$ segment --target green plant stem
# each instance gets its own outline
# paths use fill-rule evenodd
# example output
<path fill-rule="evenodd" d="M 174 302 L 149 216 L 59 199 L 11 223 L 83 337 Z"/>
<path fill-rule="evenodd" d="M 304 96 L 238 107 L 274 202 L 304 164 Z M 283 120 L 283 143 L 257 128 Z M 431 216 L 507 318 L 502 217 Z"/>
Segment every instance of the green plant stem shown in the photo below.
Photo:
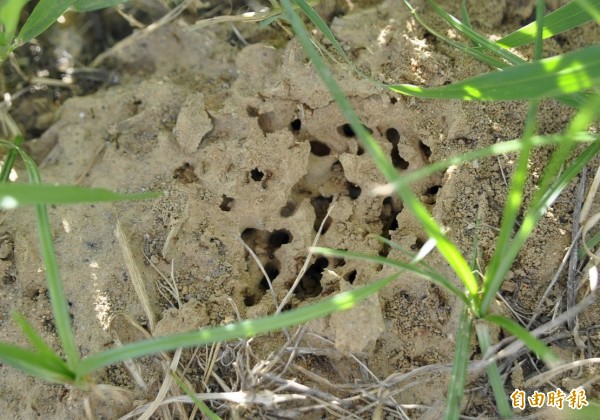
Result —
<path fill-rule="evenodd" d="M 10 174 L 15 161 L 18 154 L 17 150 L 13 148 L 10 148 L 7 154 L 1 169 L 0 174 L 0 183 L 5 183 L 9 181 Z M 14 138 L 13 144 L 18 147 L 22 144 L 24 140 L 23 136 L 19 135 Z"/>
<path fill-rule="evenodd" d="M 455 354 L 448 391 L 447 404 L 444 418 L 447 420 L 458 420 L 460 416 L 461 403 L 463 395 L 467 372 L 467 368 L 470 339 L 472 330 L 473 319 L 465 307 L 461 314 L 459 327 L 457 332 L 455 348 Z"/>
<path fill-rule="evenodd" d="M 504 389 L 504 385 L 500 375 L 498 367 L 495 362 L 491 362 L 486 369 L 496 402 L 496 406 L 501 416 L 505 418 L 511 418 L 513 414 L 508 404 L 508 399 Z M 490 346 L 489 328 L 487 324 L 483 322 L 476 322 L 475 328 L 479 344 L 481 350 L 481 354 L 485 354 L 488 350 Z"/>

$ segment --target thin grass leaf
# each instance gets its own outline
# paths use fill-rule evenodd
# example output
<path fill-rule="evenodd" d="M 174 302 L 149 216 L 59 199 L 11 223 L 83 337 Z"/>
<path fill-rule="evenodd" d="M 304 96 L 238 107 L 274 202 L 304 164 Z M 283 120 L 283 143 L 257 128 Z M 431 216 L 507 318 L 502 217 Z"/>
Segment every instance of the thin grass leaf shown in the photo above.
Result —
<path fill-rule="evenodd" d="M 13 319 L 21 329 L 32 345 L 37 351 L 40 357 L 50 364 L 51 363 L 58 367 L 63 366 L 66 368 L 66 364 L 43 340 L 39 334 L 37 334 L 33 328 L 25 318 L 18 313 L 14 312 L 12 314 Z"/>
<path fill-rule="evenodd" d="M 600 232 L 599 232 L 585 242 L 588 249 L 595 249 L 600 243 Z M 582 245 L 578 250 L 578 255 L 580 258 L 585 256 L 586 255 L 586 251 L 584 246 Z"/>
<path fill-rule="evenodd" d="M 344 50 L 341 46 L 328 26 L 314 9 L 304 0 L 294 0 L 298 6 L 310 20 L 315 26 L 331 43 L 336 50 L 344 59 L 347 63 L 351 62 L 349 58 Z"/>
<path fill-rule="evenodd" d="M 564 134 L 541 136 L 535 136 L 528 139 L 520 140 L 514 140 L 497 143 L 491 146 L 469 152 L 427 165 L 405 174 L 397 182 L 375 188 L 376 194 L 388 195 L 392 193 L 394 189 L 403 188 L 418 180 L 422 179 L 453 166 L 457 166 L 472 161 L 483 158 L 521 151 L 527 145 L 535 147 L 557 144 L 570 140 L 578 144 L 596 141 L 600 140 L 600 136 L 596 136 L 583 132 L 581 132 L 573 136 Z"/>
<path fill-rule="evenodd" d="M 128 2 L 130 0 L 77 0 L 72 4 L 72 9 L 78 12 L 89 12 L 98 10 L 110 7 L 115 6 L 122 3 Z"/>
<path fill-rule="evenodd" d="M 417 256 L 414 252 L 406 250 L 405 248 L 390 240 L 381 236 L 375 235 L 369 235 L 379 241 L 399 251 L 404 255 L 408 257 L 411 262 L 414 262 Z M 429 272 L 434 274 L 442 278 L 443 276 L 432 267 L 423 260 L 418 260 L 418 264 L 416 266 L 420 266 L 425 268 Z"/>
<path fill-rule="evenodd" d="M 33 376 L 49 381 L 64 384 L 74 383 L 75 375 L 67 366 L 64 362 L 60 365 L 56 364 L 54 359 L 47 359 L 39 353 L 31 351 L 15 345 L 0 342 L 0 362 Z"/>
<path fill-rule="evenodd" d="M 78 376 L 83 376 L 93 371 L 108 365 L 130 359 L 160 352 L 172 350 L 180 347 L 184 348 L 235 339 L 252 337 L 261 334 L 305 323 L 305 322 L 337 312 L 349 309 L 387 285 L 399 275 L 395 273 L 370 284 L 353 290 L 341 293 L 317 303 L 259 319 L 245 321 L 218 327 L 204 328 L 202 330 L 145 340 L 91 355 L 81 361 L 76 370 Z"/>
<path fill-rule="evenodd" d="M 353 259 L 370 262 L 376 264 L 381 264 L 396 268 L 402 271 L 408 271 L 436 284 L 444 288 L 462 300 L 465 304 L 469 304 L 469 301 L 462 290 L 457 287 L 447 279 L 435 271 L 428 271 L 419 269 L 414 263 L 408 263 L 377 255 L 371 255 L 327 248 L 315 247 L 310 250 L 321 255 L 332 257 Z"/>
<path fill-rule="evenodd" d="M 514 415 L 508 404 L 508 397 L 504 389 L 504 384 L 501 378 L 498 367 L 495 362 L 488 365 L 486 369 L 490 383 L 492 388 L 498 411 L 503 418 L 510 418 Z M 488 350 L 490 346 L 489 328 L 485 323 L 477 322 L 475 326 L 478 341 L 482 354 L 485 354 Z"/>
<path fill-rule="evenodd" d="M 600 84 L 600 44 L 558 56 L 552 57 L 532 63 L 523 64 L 500 71 L 485 74 L 449 85 L 435 88 L 424 88 L 408 84 L 388 85 L 389 89 L 404 94 L 425 98 L 475 100 L 528 100 L 547 97 L 555 97 L 592 88 Z"/>
<path fill-rule="evenodd" d="M 74 0 L 40 0 L 21 29 L 15 43 L 20 45 L 31 40 L 46 30 L 76 1 Z"/>
<path fill-rule="evenodd" d="M 9 181 L 10 175 L 12 169 L 17 156 L 18 156 L 18 152 L 14 148 L 10 148 L 6 156 L 0 172 L 0 183 L 5 183 Z M 18 147 L 22 144 L 24 140 L 23 136 L 20 135 L 15 137 L 13 144 Z"/>
<path fill-rule="evenodd" d="M 194 393 L 183 381 L 175 372 L 171 372 L 172 377 L 179 387 L 183 390 L 185 394 L 189 396 L 190 398 L 202 413 L 210 420 L 222 420 L 219 416 L 211 410 L 205 402 L 197 397 Z"/>
<path fill-rule="evenodd" d="M 584 24 L 592 20 L 594 17 L 584 10 L 579 2 L 575 1 L 571 2 L 556 10 L 550 13 L 544 17 L 542 38 L 546 39 Z M 529 44 L 535 41 L 535 35 L 538 28 L 537 22 L 533 22 L 495 42 L 504 48 L 513 48 Z M 600 0 L 588 0 L 590 6 L 596 8 L 600 7 Z"/>
<path fill-rule="evenodd" d="M 145 199 L 159 197 L 160 193 L 149 192 L 145 193 L 123 194 L 100 188 L 86 188 L 74 186 L 31 184 L 11 184 L 0 184 L 0 208 L 9 209 L 21 206 L 44 204 L 76 204 L 86 202 L 100 202 Z"/>
<path fill-rule="evenodd" d="M 22 9 L 29 0 L 2 0 L 0 3 L 0 26 L 3 30 L 0 33 L 0 62 L 4 60 L 10 51 L 16 31 Z"/>
<path fill-rule="evenodd" d="M 462 21 L 467 27 L 472 28 L 472 27 L 468 13 L 467 7 L 466 0 L 461 0 L 460 6 L 460 10 Z"/>
<path fill-rule="evenodd" d="M 461 313 L 460 322 L 456 337 L 455 354 L 448 391 L 447 403 L 444 418 L 448 420 L 458 420 L 460 416 L 461 403 L 463 395 L 467 372 L 467 365 L 469 358 L 469 349 L 472 327 L 472 319 L 468 312 L 466 306 Z"/>
<path fill-rule="evenodd" d="M 67 366 L 72 369 L 79 361 L 79 354 L 72 329 L 68 302 L 66 298 L 61 280 L 55 253 L 49 219 L 46 206 L 42 204 L 35 205 L 36 221 L 39 237 L 42 259 L 43 259 L 52 309 L 56 328 L 61 344 L 62 348 L 66 355 L 67 362 Z M 40 176 L 35 163 L 28 154 L 12 143 L 0 140 L 0 144 L 18 151 L 27 171 L 30 184 L 41 184 Z"/>
<path fill-rule="evenodd" d="M 499 326 L 521 341 L 532 351 L 537 355 L 535 356 L 551 367 L 555 366 L 561 361 L 543 342 L 532 335 L 523 327 L 511 319 L 498 315 L 490 314 L 481 318 L 484 320 Z"/>

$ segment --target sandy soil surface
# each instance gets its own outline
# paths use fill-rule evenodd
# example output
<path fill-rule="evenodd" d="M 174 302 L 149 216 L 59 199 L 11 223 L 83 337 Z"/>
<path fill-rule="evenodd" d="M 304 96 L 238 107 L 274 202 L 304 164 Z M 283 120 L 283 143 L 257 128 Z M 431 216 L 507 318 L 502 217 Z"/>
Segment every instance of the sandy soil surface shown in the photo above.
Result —
<path fill-rule="evenodd" d="M 401 252 L 383 245 L 369 235 L 382 235 L 413 251 L 427 240 L 416 221 L 395 197 L 374 196 L 370 190 L 384 181 L 306 59 L 298 43 L 279 26 L 263 29 L 252 23 L 229 23 L 189 32 L 194 17 L 189 9 L 182 17 L 151 31 L 139 31 L 104 52 L 96 61 L 105 82 L 56 105 L 44 95 L 26 95 L 15 104 L 15 114 L 32 140 L 28 144 L 46 182 L 110 188 L 121 192 L 164 191 L 159 200 L 50 208 L 57 252 L 80 352 L 85 355 L 143 337 L 134 322 L 159 335 L 271 314 L 297 276 L 330 203 L 336 203 L 318 245 L 401 258 Z M 377 404 L 377 398 L 390 397 L 412 418 L 438 418 L 443 409 L 461 306 L 454 296 L 408 273 L 356 309 L 308 324 L 292 344 L 280 333 L 214 347 L 214 377 L 204 378 L 211 347 L 184 352 L 180 363 L 197 392 L 267 391 L 307 397 L 274 405 L 240 404 L 215 399 L 210 406 L 222 416 L 234 418 L 326 418 L 354 413 L 367 419 L 382 409 L 388 418 L 400 417 L 400 412 Z M 400 172 L 410 172 L 430 162 L 520 136 L 527 104 L 514 102 L 474 103 L 414 99 L 395 95 L 355 76 L 349 68 L 331 63 L 333 71 L 364 122 Z M 490 70 L 438 40 L 417 24 L 399 0 L 358 2 L 350 11 L 347 2 L 323 1 L 319 9 L 358 67 L 376 80 L 438 86 Z M 141 379 L 135 380 L 124 364 L 109 367 L 94 374 L 96 392 L 86 392 L 36 380 L 4 366 L 0 366 L 0 418 L 85 419 L 87 410 L 97 419 L 114 419 L 154 400 L 164 376 L 165 359 L 150 356 L 137 363 Z M 413 188 L 467 256 L 472 254 L 475 238 L 481 266 L 491 257 L 515 155 L 473 162 L 413 184 Z M 8 314 L 16 309 L 53 345 L 57 343 L 31 209 L 2 214 L 0 240 L 0 339 L 26 345 L 26 341 Z M 501 291 L 504 301 L 493 310 L 508 314 L 508 305 L 525 319 L 530 319 L 570 243 L 575 182 L 555 203 L 521 253 Z M 315 256 L 288 306 L 292 309 L 391 274 L 390 268 Z M 533 1 L 469 2 L 473 25 L 487 35 L 505 35 L 532 18 Z M 579 317 L 579 333 L 586 346 L 579 348 L 569 333 L 551 344 L 565 361 L 597 356 L 599 309 L 593 306 Z M 473 416 L 494 416 L 496 408 L 484 374 L 470 379 L 462 413 Z M 155 323 L 147 318 L 130 281 L 131 275 L 113 231 L 119 220 L 151 302 Z M 547 42 L 547 55 L 599 42 L 598 26 L 586 26 Z M 548 100 L 541 105 L 540 133 L 562 131 L 573 112 L 556 102 Z M 524 385 L 542 365 L 524 355 L 506 365 L 507 389 Z M 568 373 L 534 389 L 574 388 L 595 375 L 591 369 Z M 564 307 L 564 275 L 542 304 L 538 325 L 551 319 L 554 307 Z M 549 151 L 539 150 L 531 161 L 531 171 L 539 174 Z M 427 261 L 450 278 L 455 277 L 435 252 Z M 243 242 L 256 254 L 273 282 L 273 292 Z M 179 299 L 159 291 L 172 274 Z M 315 408 L 327 397 L 339 402 L 336 412 Z M 589 385 L 587 398 L 599 398 L 598 385 Z M 443 1 L 443 6 L 457 15 L 455 2 Z M 425 9 L 426 18 L 438 23 L 430 9 Z M 479 349 L 473 344 L 472 359 L 480 357 Z M 167 412 L 157 411 L 156 418 L 170 417 Z M 182 413 L 171 406 L 176 419 Z"/>

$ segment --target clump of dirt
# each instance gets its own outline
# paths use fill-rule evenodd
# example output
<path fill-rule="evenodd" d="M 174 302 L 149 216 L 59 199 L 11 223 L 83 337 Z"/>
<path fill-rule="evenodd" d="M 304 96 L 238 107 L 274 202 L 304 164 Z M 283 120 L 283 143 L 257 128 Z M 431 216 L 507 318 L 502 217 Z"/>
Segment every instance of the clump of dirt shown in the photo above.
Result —
<path fill-rule="evenodd" d="M 160 335 L 272 314 L 296 280 L 320 225 L 324 226 L 318 245 L 403 259 L 405 254 L 374 239 L 373 234 L 393 240 L 405 249 L 416 251 L 428 240 L 415 219 L 395 196 L 375 196 L 371 190 L 385 182 L 294 40 L 278 49 L 260 42 L 242 47 L 229 41 L 229 30 L 219 26 L 191 32 L 183 19 L 150 31 L 136 34 L 104 53 L 99 63 L 120 74 L 120 82 L 87 96 L 70 98 L 61 106 L 59 119 L 37 139 L 44 181 L 108 188 L 120 191 L 164 191 L 158 200 L 52 208 L 51 219 L 78 345 L 83 356 L 114 346 L 108 319 L 123 312 L 142 325 L 149 327 L 113 232 L 117 221 L 121 222 L 159 322 L 153 334 Z M 352 403 L 351 396 L 379 391 L 399 404 L 419 404 L 426 408 L 408 413 L 436 417 L 445 398 L 461 306 L 455 297 L 411 274 L 402 274 L 380 294 L 351 310 L 308 324 L 304 338 L 296 343 L 302 358 L 296 359 L 292 377 L 339 400 L 342 408 L 350 413 L 368 404 L 369 397 Z M 341 65 L 332 68 L 365 125 L 401 174 L 411 172 L 429 163 L 502 140 L 519 138 L 527 104 L 443 102 L 397 96 L 357 77 Z M 330 26 L 360 68 L 379 80 L 434 85 L 455 81 L 489 69 L 432 39 L 396 2 L 387 1 L 334 18 Z M 412 184 L 412 188 L 468 256 L 476 239 L 479 261 L 483 266 L 492 254 L 514 155 L 470 163 Z M 95 417 L 114 418 L 153 398 L 163 375 L 159 361 L 145 357 L 141 373 L 149 387 L 143 390 L 122 366 L 113 366 L 96 373 L 95 382 L 114 385 L 131 393 L 123 400 L 110 393 L 99 397 L 40 382 L 2 366 L 0 411 L 28 418 L 83 418 L 87 397 Z M 14 309 L 24 314 L 53 346 L 57 344 L 31 212 L 5 213 L 0 241 L 0 262 L 2 269 L 0 339 L 26 346 L 26 342 L 7 314 Z M 573 185 L 553 207 L 517 261 L 502 291 L 504 299 L 525 313 L 534 309 L 570 242 Z M 302 306 L 394 273 L 389 267 L 314 255 L 285 309 Z M 473 6 L 473 23 L 489 34 L 506 32 L 504 24 L 516 29 L 529 10 L 496 2 L 496 21 L 479 18 L 490 12 Z M 572 113 L 554 102 L 546 102 L 541 111 L 541 133 L 562 130 Z M 256 338 L 251 347 L 258 363 L 287 342 L 283 334 Z M 475 391 L 463 412 L 494 415 L 493 401 L 488 393 Z M 315 391 L 306 402 L 264 408 L 264 412 L 304 414 L 321 395 Z M 227 345 L 217 362 L 219 375 L 234 384 L 241 374 L 227 363 Z M 172 273 L 180 300 L 164 298 L 157 285 Z M 119 317 L 113 326 L 125 342 L 143 337 Z M 449 279 L 455 277 L 435 252 L 426 261 Z M 269 388 L 261 382 L 240 384 L 233 390 L 258 391 Z M 539 171 L 548 152 L 538 152 L 531 171 Z M 199 366 L 191 368 L 190 378 L 203 378 Z M 243 409 L 215 405 L 221 414 Z M 583 329 L 598 321 L 587 313 Z M 222 383 L 210 382 L 212 390 L 223 389 Z M 260 271 L 249 248 L 265 269 Z M 599 39 L 592 29 L 586 39 Z M 561 299 L 558 291 L 548 299 Z M 328 206 L 335 206 L 326 220 Z M 525 365 L 527 375 L 534 367 Z"/>

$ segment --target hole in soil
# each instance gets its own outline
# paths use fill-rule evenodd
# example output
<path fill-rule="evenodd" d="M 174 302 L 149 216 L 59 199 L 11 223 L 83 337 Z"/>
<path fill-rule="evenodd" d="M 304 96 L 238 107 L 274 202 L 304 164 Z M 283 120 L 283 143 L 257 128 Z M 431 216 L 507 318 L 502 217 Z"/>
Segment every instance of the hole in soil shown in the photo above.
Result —
<path fill-rule="evenodd" d="M 258 124 L 264 134 L 276 132 L 275 121 L 275 113 L 271 111 L 258 115 Z"/>
<path fill-rule="evenodd" d="M 291 242 L 292 238 L 291 234 L 288 230 L 284 229 L 281 229 L 273 231 L 269 238 L 269 245 L 275 249 L 280 248 L 283 244 L 287 244 Z"/>
<path fill-rule="evenodd" d="M 390 231 L 398 229 L 397 215 L 402 211 L 402 204 L 392 197 L 387 197 L 383 200 L 380 218 L 382 225 L 382 229 L 381 236 L 387 239 L 391 239 Z M 378 253 L 382 256 L 388 256 L 390 248 L 388 244 L 383 244 L 383 249 Z"/>
<path fill-rule="evenodd" d="M 254 296 L 252 295 L 246 295 L 245 297 L 244 295 L 243 301 L 245 306 L 248 307 L 254 306 L 256 304 L 256 300 Z"/>
<path fill-rule="evenodd" d="M 246 109 L 247 115 L 250 117 L 256 117 L 259 115 L 258 110 L 256 107 L 251 106 L 247 106 Z"/>
<path fill-rule="evenodd" d="M 173 179 L 179 180 L 181 182 L 185 184 L 189 184 L 195 182 L 199 180 L 198 176 L 194 172 L 195 167 L 186 161 L 184 164 L 174 170 Z"/>
<path fill-rule="evenodd" d="M 262 180 L 264 176 L 264 173 L 257 168 L 254 169 L 250 171 L 250 175 L 252 179 L 253 180 L 257 182 Z"/>
<path fill-rule="evenodd" d="M 397 103 L 398 101 L 398 99 L 394 97 L 390 97 L 390 103 L 393 105 Z"/>
<path fill-rule="evenodd" d="M 283 206 L 280 210 L 280 216 L 285 218 L 290 217 L 295 213 L 296 207 L 295 203 L 291 201 L 288 201 L 285 206 Z"/>
<path fill-rule="evenodd" d="M 257 229 L 251 228 L 247 228 L 242 231 L 241 236 L 242 240 L 249 246 L 252 248 L 253 245 L 250 243 L 252 240 L 255 235 L 256 237 L 257 231 L 258 233 Z"/>
<path fill-rule="evenodd" d="M 397 144 L 400 138 L 400 134 L 397 129 L 393 128 L 388 128 L 386 131 L 385 135 L 387 140 L 391 142 L 393 144 Z"/>
<path fill-rule="evenodd" d="M 357 156 L 360 156 L 364 154 L 364 149 L 363 147 L 359 145 L 357 151 Z"/>
<path fill-rule="evenodd" d="M 264 267 L 266 272 L 272 284 L 280 273 L 279 269 L 275 263 L 269 262 Z M 269 285 L 266 277 L 263 276 L 259 284 L 259 289 L 263 291 L 269 290 Z"/>
<path fill-rule="evenodd" d="M 400 134 L 397 129 L 393 128 L 388 128 L 385 133 L 386 139 L 392 144 L 392 148 L 390 156 L 394 167 L 398 169 L 405 170 L 409 167 L 409 162 L 404 159 L 400 156 L 398 146 L 400 138 Z"/>
<path fill-rule="evenodd" d="M 301 120 L 297 118 L 290 123 L 290 128 L 292 132 L 296 132 L 300 131 L 302 124 Z"/>
<path fill-rule="evenodd" d="M 353 270 L 348 273 L 344 275 L 344 280 L 351 284 L 353 284 L 356 278 L 357 272 L 357 270 Z"/>
<path fill-rule="evenodd" d="M 231 210 L 233 206 L 233 204 L 235 200 L 232 198 L 225 196 L 227 195 L 222 195 L 222 200 L 220 205 L 219 206 L 222 211 L 227 211 L 227 212 Z"/>
<path fill-rule="evenodd" d="M 439 191 L 441 187 L 441 185 L 435 185 L 431 187 L 430 187 L 425 191 L 421 197 L 421 200 L 426 204 L 432 205 L 436 204 L 436 196 Z"/>
<path fill-rule="evenodd" d="M 434 195 L 436 195 L 441 187 L 441 185 L 434 185 L 426 190 L 425 194 Z"/>
<path fill-rule="evenodd" d="M 411 250 L 413 251 L 417 251 L 421 249 L 425 243 L 426 242 L 419 238 L 417 238 L 414 244 L 410 246 Z"/>
<path fill-rule="evenodd" d="M 321 285 L 322 271 L 327 267 L 329 263 L 327 259 L 323 257 L 318 257 L 312 265 L 310 265 L 294 293 L 299 298 L 316 297 L 321 293 L 323 289 Z"/>
<path fill-rule="evenodd" d="M 317 140 L 312 140 L 311 142 L 310 140 L 311 153 L 317 156 L 325 156 L 329 155 L 331 151 L 330 147 L 326 144 Z"/>
<path fill-rule="evenodd" d="M 399 155 L 399 151 L 398 150 L 397 145 L 394 145 L 391 153 L 392 161 L 393 164 L 395 168 L 402 170 L 406 170 L 409 166 L 409 162 L 404 159 Z"/>
<path fill-rule="evenodd" d="M 351 138 L 356 136 L 356 135 L 350 124 L 346 123 L 342 125 L 337 127 L 337 130 L 339 134 L 345 137 Z M 363 126 L 371 135 L 373 132 L 373 130 L 363 124 Z"/>
<path fill-rule="evenodd" d="M 361 187 L 355 184 L 348 181 L 346 183 L 347 190 L 348 188 L 348 193 L 349 197 L 353 200 L 357 199 L 361 194 L 362 190 Z"/>
<path fill-rule="evenodd" d="M 345 259 L 341 258 L 333 258 L 332 261 L 332 266 L 335 268 L 344 266 L 346 263 Z"/>
<path fill-rule="evenodd" d="M 421 141 L 419 141 L 419 147 L 427 162 L 432 153 L 431 150 L 431 148 Z"/>
<path fill-rule="evenodd" d="M 325 197 L 320 195 L 311 199 L 311 205 L 313 206 L 316 216 L 314 224 L 314 228 L 315 232 L 317 232 L 327 213 L 328 208 L 332 201 L 333 197 Z M 325 234 L 329 228 L 332 222 L 331 218 L 328 218 L 323 227 L 322 234 Z"/>

